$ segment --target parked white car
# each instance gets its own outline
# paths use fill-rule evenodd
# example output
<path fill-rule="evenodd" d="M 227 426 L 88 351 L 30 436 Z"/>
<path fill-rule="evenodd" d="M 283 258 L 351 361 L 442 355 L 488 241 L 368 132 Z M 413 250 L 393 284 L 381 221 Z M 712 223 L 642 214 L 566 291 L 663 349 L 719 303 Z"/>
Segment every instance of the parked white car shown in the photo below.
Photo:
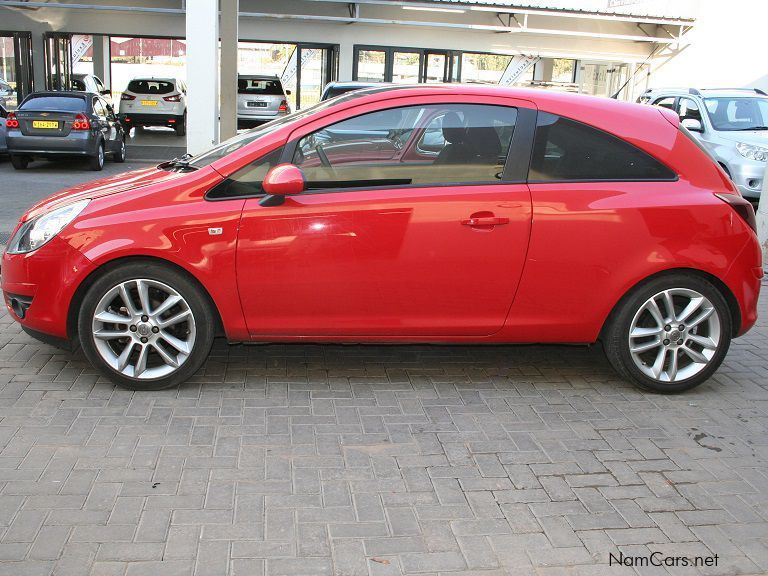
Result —
<path fill-rule="evenodd" d="M 121 98 L 119 110 L 119 118 L 127 132 L 132 128 L 138 126 L 166 126 L 174 129 L 179 136 L 186 135 L 187 99 L 187 86 L 182 80 L 171 78 L 137 78 L 130 81 Z"/>

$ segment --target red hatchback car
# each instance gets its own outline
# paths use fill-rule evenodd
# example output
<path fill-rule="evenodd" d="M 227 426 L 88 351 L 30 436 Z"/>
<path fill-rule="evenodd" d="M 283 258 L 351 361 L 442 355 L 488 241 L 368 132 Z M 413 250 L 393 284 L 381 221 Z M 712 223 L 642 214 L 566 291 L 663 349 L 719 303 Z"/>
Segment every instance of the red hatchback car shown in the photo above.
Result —
<path fill-rule="evenodd" d="M 602 343 L 610 360 L 623 378 L 660 392 L 679 392 L 703 382 L 719 367 L 732 340 L 754 325 L 762 268 L 752 209 L 724 173 L 679 125 L 677 116 L 663 109 L 585 96 L 495 87 L 444 85 L 382 88 L 350 93 L 237 136 L 204 154 L 64 190 L 33 207 L 21 219 L 2 259 L 2 288 L 8 309 L 29 333 L 80 343 L 90 361 L 113 381 L 134 389 L 159 389 L 182 383 L 201 367 L 217 334 L 235 341 L 495 343 Z"/>

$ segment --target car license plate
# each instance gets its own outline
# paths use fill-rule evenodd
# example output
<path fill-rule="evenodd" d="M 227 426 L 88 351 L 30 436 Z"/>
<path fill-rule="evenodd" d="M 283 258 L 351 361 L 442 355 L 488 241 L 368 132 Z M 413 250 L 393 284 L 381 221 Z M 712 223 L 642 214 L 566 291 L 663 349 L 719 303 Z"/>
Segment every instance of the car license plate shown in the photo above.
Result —
<path fill-rule="evenodd" d="M 158 102 L 154 100 L 142 100 L 141 103 L 142 106 L 157 106 Z"/>
<path fill-rule="evenodd" d="M 51 129 L 58 129 L 60 124 L 56 121 L 45 121 L 35 120 L 32 124 L 32 128 Z"/>
<path fill-rule="evenodd" d="M 258 101 L 248 101 L 247 104 L 248 107 L 267 107 L 267 103 L 266 102 Z"/>

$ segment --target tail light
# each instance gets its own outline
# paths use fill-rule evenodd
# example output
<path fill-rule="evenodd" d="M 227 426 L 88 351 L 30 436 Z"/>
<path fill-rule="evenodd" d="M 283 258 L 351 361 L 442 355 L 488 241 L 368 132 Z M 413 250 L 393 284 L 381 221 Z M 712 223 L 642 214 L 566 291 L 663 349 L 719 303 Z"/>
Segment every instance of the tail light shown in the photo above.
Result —
<path fill-rule="evenodd" d="M 739 194 L 714 194 L 720 199 L 731 206 L 745 222 L 745 223 L 757 233 L 757 227 L 755 211 L 751 203 Z"/>
<path fill-rule="evenodd" d="M 9 129 L 15 128 L 19 128 L 19 122 L 16 118 L 16 117 L 15 113 L 11 112 L 10 112 L 7 117 L 6 122 L 6 127 Z"/>
<path fill-rule="evenodd" d="M 123 93 L 121 96 L 121 100 L 124 101 L 131 101 L 136 99 L 136 97 L 135 96 Z"/>
<path fill-rule="evenodd" d="M 176 94 L 174 95 L 168 96 L 163 98 L 164 101 L 171 102 L 180 102 L 181 100 L 181 96 L 180 94 Z"/>
<path fill-rule="evenodd" d="M 282 100 L 279 106 L 279 113 L 287 113 L 288 111 L 288 105 L 286 100 Z"/>
<path fill-rule="evenodd" d="M 72 125 L 72 130 L 81 131 L 86 130 L 90 130 L 91 127 L 90 122 L 86 116 L 82 113 L 78 113 Z"/>

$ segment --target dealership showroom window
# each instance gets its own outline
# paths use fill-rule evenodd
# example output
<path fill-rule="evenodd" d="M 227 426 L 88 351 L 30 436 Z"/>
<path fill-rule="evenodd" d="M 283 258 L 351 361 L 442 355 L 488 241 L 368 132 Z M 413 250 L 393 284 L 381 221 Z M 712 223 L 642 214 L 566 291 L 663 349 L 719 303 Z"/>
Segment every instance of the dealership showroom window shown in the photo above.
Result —
<path fill-rule="evenodd" d="M 766 323 L 768 219 L 768 75 L 757 59 L 732 56 L 762 53 L 768 7 L 752 1 L 566 0 L 521 3 L 514 0 L 0 0 L 0 398 L 0 575 L 187 576 L 591 575 L 596 574 L 762 575 L 768 573 L 768 332 Z"/>

